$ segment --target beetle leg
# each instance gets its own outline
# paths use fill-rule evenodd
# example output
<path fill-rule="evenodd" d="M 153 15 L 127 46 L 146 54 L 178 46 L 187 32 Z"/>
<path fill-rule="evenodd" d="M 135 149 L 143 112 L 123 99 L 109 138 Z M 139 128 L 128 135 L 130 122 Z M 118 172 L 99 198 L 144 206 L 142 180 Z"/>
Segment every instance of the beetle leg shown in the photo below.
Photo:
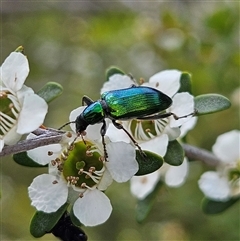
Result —
<path fill-rule="evenodd" d="M 116 122 L 115 120 L 112 120 L 113 125 L 118 129 L 123 130 L 129 137 L 134 144 L 139 150 L 139 151 L 144 158 L 146 158 L 146 154 L 144 152 L 133 137 L 132 136 L 121 124 Z"/>
<path fill-rule="evenodd" d="M 180 117 L 176 115 L 177 114 L 171 112 L 162 114 L 160 113 L 161 114 L 152 115 L 144 117 L 137 118 L 135 119 L 142 120 L 153 120 L 165 118 L 171 116 L 173 116 L 175 120 L 182 119 L 180 118 L 185 118 L 189 116 L 193 116 L 197 113 L 196 112 L 195 110 L 194 112 L 183 116 L 180 116 Z"/>
<path fill-rule="evenodd" d="M 92 99 L 87 96 L 84 95 L 82 99 L 82 105 L 87 104 L 87 106 L 88 106 L 94 102 Z"/>
<path fill-rule="evenodd" d="M 106 124 L 105 120 L 103 120 L 103 124 L 101 128 L 100 133 L 102 137 L 102 141 L 104 152 L 104 158 L 106 162 L 108 157 L 108 156 L 106 148 L 106 145 L 104 137 L 106 133 Z"/>
<path fill-rule="evenodd" d="M 165 118 L 173 115 L 177 116 L 176 115 L 170 112 L 168 113 L 161 114 L 151 115 L 143 117 L 136 118 L 136 119 L 141 120 L 151 120 Z"/>

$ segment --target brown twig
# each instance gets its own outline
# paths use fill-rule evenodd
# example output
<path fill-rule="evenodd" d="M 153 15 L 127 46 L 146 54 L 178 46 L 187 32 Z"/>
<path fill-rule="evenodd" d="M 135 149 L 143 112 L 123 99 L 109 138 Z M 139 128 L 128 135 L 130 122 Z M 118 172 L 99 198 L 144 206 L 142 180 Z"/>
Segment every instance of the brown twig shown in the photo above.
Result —
<path fill-rule="evenodd" d="M 185 152 L 186 157 L 190 158 L 188 159 L 199 160 L 210 166 L 216 166 L 219 164 L 220 160 L 211 152 L 204 149 L 200 148 L 187 144 L 182 144 L 182 146 Z"/>
<path fill-rule="evenodd" d="M 42 146 L 59 143 L 61 141 L 62 137 L 65 132 L 53 129 L 45 129 L 39 128 L 32 133 L 38 136 L 35 138 L 21 141 L 16 144 L 7 146 L 4 146 L 4 147 L 0 153 L 0 157 L 3 156 L 14 154 L 26 151 Z"/>
<path fill-rule="evenodd" d="M 0 157 L 3 156 L 14 154 L 26 151 L 42 146 L 59 143 L 61 141 L 62 137 L 65 132 L 59 130 L 47 128 L 49 129 L 46 129 L 39 128 L 32 133 L 38 136 L 35 138 L 21 141 L 14 145 L 9 146 L 5 146 L 0 153 Z M 186 157 L 190 159 L 197 160 L 201 161 L 210 166 L 215 166 L 221 161 L 212 153 L 204 149 L 200 148 L 187 144 L 182 144 L 182 146 L 185 152 Z"/>

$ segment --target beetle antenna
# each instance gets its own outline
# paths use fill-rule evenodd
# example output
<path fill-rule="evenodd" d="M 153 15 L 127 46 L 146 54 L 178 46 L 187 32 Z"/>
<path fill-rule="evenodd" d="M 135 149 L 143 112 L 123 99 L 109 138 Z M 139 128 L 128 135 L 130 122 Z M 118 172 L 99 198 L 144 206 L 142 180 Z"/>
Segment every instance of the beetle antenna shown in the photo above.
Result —
<path fill-rule="evenodd" d="M 70 121 L 72 122 L 68 122 L 63 125 L 59 128 L 57 129 L 60 130 L 66 126 L 73 123 L 76 123 L 76 121 Z"/>

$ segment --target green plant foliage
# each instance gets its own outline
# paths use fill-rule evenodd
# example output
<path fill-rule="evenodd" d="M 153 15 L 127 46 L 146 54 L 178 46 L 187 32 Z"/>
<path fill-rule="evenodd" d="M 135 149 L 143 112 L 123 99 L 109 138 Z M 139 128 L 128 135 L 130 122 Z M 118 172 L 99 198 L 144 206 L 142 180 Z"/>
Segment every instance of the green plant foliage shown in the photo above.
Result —
<path fill-rule="evenodd" d="M 40 97 L 41 97 L 48 103 L 50 102 L 59 96 L 63 93 L 63 87 L 59 84 L 55 82 L 49 82 L 41 88 L 37 93 Z"/>
<path fill-rule="evenodd" d="M 27 154 L 27 152 L 23 152 L 19 153 L 13 155 L 13 160 L 20 165 L 30 167 L 45 167 L 48 165 L 41 165 L 33 161 Z"/>
<path fill-rule="evenodd" d="M 70 214 L 70 218 L 73 224 L 77 226 L 82 226 L 82 225 L 78 218 L 74 215 L 73 209 L 72 207 L 69 216 Z"/>
<path fill-rule="evenodd" d="M 188 72 L 183 72 L 181 76 L 180 83 L 180 89 L 178 91 L 179 93 L 184 92 L 189 92 L 190 94 L 192 93 L 191 88 L 192 90 L 191 74 L 187 73 Z"/>
<path fill-rule="evenodd" d="M 30 233 L 36 238 L 37 238 L 41 237 L 47 233 L 51 232 L 52 229 L 56 224 L 66 210 L 68 206 L 68 203 L 66 203 L 55 212 L 53 213 L 45 213 L 41 211 L 37 211 L 34 215 L 31 221 L 30 228 Z"/>
<path fill-rule="evenodd" d="M 137 173 L 135 174 L 136 176 L 145 175 L 153 172 L 159 169 L 163 164 L 163 158 L 160 156 L 156 154 L 149 151 L 144 150 L 144 152 L 145 156 L 142 155 L 138 149 L 136 152 L 136 159 L 139 165 L 139 169 Z"/>
<path fill-rule="evenodd" d="M 181 165 L 184 159 L 184 152 L 182 147 L 177 140 L 173 140 L 175 141 L 170 141 L 168 144 L 167 151 L 164 157 L 164 161 L 169 164 L 174 166 L 178 166 Z"/>
<path fill-rule="evenodd" d="M 111 76 L 115 74 L 119 74 L 124 75 L 125 73 L 120 69 L 114 66 L 109 67 L 106 71 L 106 81 L 108 81 Z"/>
<path fill-rule="evenodd" d="M 233 30 L 235 23 L 236 25 L 235 17 L 237 17 L 232 14 L 232 10 L 231 9 L 226 7 L 227 8 L 217 10 L 215 13 L 206 19 L 206 25 L 211 28 L 219 34 L 223 34 L 223 33 L 227 35 Z"/>
<path fill-rule="evenodd" d="M 24 50 L 23 46 L 20 46 L 14 51 L 17 52 L 23 53 L 24 51 Z"/>
<path fill-rule="evenodd" d="M 197 95 L 208 93 L 220 93 L 230 99 L 233 107 L 218 114 L 207 115 L 198 119 L 198 124 L 187 136 L 187 140 L 196 146 L 210 150 L 218 135 L 228 130 L 239 128 L 239 101 L 232 101 L 239 86 L 239 23 L 239 3 L 235 1 L 180 1 L 176 2 L 170 1 L 141 2 L 123 3 L 124 1 L 90 4 L 86 1 L 72 2 L 68 5 L 49 2 L 41 2 L 21 4 L 11 8 L 11 1 L 5 1 L 2 6 L 3 16 L 1 23 L 3 32 L 2 39 L 2 62 L 19 44 L 24 44 L 24 52 L 29 60 L 30 72 L 25 84 L 35 90 L 41 88 L 48 80 L 60 83 L 64 88 L 64 98 L 53 102 L 47 116 L 46 122 L 50 127 L 59 126 L 67 120 L 71 110 L 81 105 L 81 99 L 84 94 L 97 99 L 106 77 L 104 72 L 108 66 L 118 66 L 127 73 L 132 73 L 136 79 L 143 78 L 147 80 L 154 74 L 162 70 L 171 69 L 185 70 L 192 75 L 192 94 Z M 240 240 L 239 227 L 239 204 L 233 205 L 221 215 L 204 215 L 202 211 L 198 206 L 201 193 L 197 187 L 197 182 L 201 172 L 209 168 L 200 162 L 190 163 L 190 176 L 183 187 L 169 190 L 170 195 L 164 196 L 165 201 L 162 207 L 155 205 L 157 211 L 146 224 L 137 227 L 130 213 L 134 204 L 132 195 L 124 195 L 125 191 L 129 192 L 128 186 L 119 184 L 112 194 L 111 202 L 114 208 L 110 220 L 102 225 L 92 228 L 87 228 L 89 240 L 136 240 L 140 241 L 159 240 L 214 240 L 222 241 L 231 240 Z M 9 199 L 2 189 L 2 235 L 5 240 L 33 240 L 28 230 L 31 213 L 25 191 L 30 184 L 29 170 L 34 177 L 34 170 L 16 165 L 11 156 L 2 158 L 2 174 L 11 178 L 14 182 L 14 189 L 18 190 L 18 197 Z M 4 176 L 2 180 L 12 184 Z M 36 176 L 42 170 L 36 169 Z M 176 221 L 177 225 L 168 225 Z M 130 236 L 135 233 L 137 237 Z M 106 192 L 111 193 L 111 189 Z"/>
<path fill-rule="evenodd" d="M 201 115 L 208 114 L 224 110 L 229 108 L 231 105 L 230 101 L 225 97 L 221 95 L 217 94 L 203 94 L 205 95 L 201 95 L 197 96 L 194 98 L 195 108 L 197 111 L 197 115 Z"/>
<path fill-rule="evenodd" d="M 160 189 L 163 185 L 163 182 L 161 181 L 159 181 L 152 192 L 146 197 L 144 199 L 140 200 L 138 200 L 136 208 L 136 218 L 137 222 L 141 223 L 146 219 L 152 208 L 154 204 L 156 198 L 158 194 Z"/>
<path fill-rule="evenodd" d="M 225 202 L 212 200 L 205 197 L 202 202 L 202 209 L 204 213 L 209 214 L 218 214 L 228 209 L 229 208 L 238 201 L 240 200 L 240 198 L 231 198 L 230 200 L 226 201 Z"/>

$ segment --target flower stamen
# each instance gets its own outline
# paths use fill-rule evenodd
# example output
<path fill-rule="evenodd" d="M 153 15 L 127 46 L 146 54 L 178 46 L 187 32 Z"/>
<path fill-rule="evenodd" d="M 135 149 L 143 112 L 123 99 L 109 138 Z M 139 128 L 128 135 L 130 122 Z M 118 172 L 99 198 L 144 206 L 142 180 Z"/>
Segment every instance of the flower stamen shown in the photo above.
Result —
<path fill-rule="evenodd" d="M 89 187 L 86 183 L 82 183 L 81 186 L 81 188 L 85 189 L 94 190 L 96 188 Z M 82 192 L 82 194 L 83 194 L 83 193 Z"/>
<path fill-rule="evenodd" d="M 79 177 L 71 176 L 69 176 L 67 177 L 68 185 L 76 185 L 79 179 Z"/>
<path fill-rule="evenodd" d="M 7 96 L 9 100 L 11 100 L 13 105 L 19 113 L 21 109 L 21 107 L 19 103 L 17 98 L 15 98 L 17 97 L 11 94 L 8 94 Z M 17 113 L 17 115 L 16 118 L 18 115 Z"/>

